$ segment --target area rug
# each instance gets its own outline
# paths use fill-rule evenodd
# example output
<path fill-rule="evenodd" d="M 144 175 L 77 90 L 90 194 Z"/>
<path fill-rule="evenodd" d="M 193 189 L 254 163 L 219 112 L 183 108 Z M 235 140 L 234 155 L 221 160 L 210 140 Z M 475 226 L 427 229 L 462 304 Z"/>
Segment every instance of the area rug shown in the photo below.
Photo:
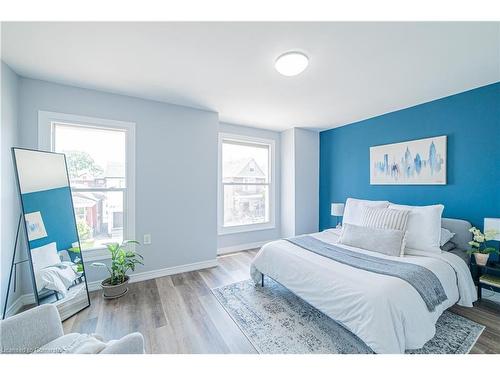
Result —
<path fill-rule="evenodd" d="M 339 324 L 295 295 L 277 282 L 267 278 L 265 287 L 257 286 L 250 279 L 214 289 L 211 291 L 260 354 L 297 354 L 322 353 L 351 354 L 374 353 L 363 341 Z M 408 354 L 466 354 L 470 351 L 485 327 L 470 320 L 445 310 L 436 325 L 436 335 L 422 349 L 407 351 Z"/>

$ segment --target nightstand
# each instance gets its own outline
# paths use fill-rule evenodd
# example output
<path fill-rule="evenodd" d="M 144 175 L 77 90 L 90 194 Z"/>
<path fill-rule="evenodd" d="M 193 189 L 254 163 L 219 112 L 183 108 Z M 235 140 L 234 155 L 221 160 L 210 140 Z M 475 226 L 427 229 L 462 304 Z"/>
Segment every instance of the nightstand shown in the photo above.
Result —
<path fill-rule="evenodd" d="M 500 276 L 500 263 L 496 262 L 497 263 L 490 263 L 484 266 L 478 265 L 471 262 L 469 265 L 473 276 L 475 285 L 478 287 L 478 300 L 482 299 L 482 287 L 487 288 L 496 292 L 500 292 L 500 287 L 498 287 L 483 283 L 480 281 L 480 277 L 485 274 L 492 274 Z M 472 272 L 475 270 L 477 272 Z"/>

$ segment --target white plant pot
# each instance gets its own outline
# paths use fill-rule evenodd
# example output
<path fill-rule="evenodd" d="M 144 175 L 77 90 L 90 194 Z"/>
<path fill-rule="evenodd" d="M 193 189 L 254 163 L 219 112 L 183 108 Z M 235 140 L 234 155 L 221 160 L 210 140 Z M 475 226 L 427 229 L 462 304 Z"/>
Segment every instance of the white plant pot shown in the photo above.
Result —
<path fill-rule="evenodd" d="M 100 283 L 103 289 L 103 297 L 106 299 L 111 299 L 118 298 L 124 295 L 128 292 L 128 287 L 129 277 L 125 275 L 125 281 L 122 283 L 117 285 L 113 285 L 109 284 L 109 278 Z"/>
<path fill-rule="evenodd" d="M 486 265 L 489 257 L 489 254 L 475 253 L 474 254 L 475 260 L 477 265 L 484 266 Z"/>

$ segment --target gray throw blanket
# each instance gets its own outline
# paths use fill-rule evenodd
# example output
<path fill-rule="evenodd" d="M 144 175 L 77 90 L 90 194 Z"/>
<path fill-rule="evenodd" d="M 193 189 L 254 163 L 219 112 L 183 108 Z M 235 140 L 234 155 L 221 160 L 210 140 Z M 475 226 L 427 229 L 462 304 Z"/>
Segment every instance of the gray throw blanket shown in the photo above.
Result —
<path fill-rule="evenodd" d="M 426 304 L 429 311 L 434 311 L 437 306 L 447 299 L 444 289 L 436 275 L 426 268 L 419 265 L 371 256 L 365 254 L 352 251 L 324 242 L 308 235 L 286 239 L 291 243 L 322 256 L 329 258 L 337 262 L 361 269 L 380 274 L 396 277 L 406 281 L 416 289 Z"/>

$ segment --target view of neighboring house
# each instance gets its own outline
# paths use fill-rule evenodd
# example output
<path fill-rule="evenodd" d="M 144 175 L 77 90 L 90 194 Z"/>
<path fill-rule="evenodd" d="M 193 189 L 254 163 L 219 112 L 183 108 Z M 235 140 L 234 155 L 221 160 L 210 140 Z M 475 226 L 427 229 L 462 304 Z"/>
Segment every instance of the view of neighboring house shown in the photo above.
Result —
<path fill-rule="evenodd" d="M 236 225 L 240 223 L 262 223 L 268 220 L 266 213 L 266 202 L 268 199 L 268 194 L 267 187 L 260 185 L 266 182 L 266 178 L 265 174 L 253 158 L 243 158 L 224 165 L 225 176 L 224 177 L 224 183 L 235 183 L 235 185 L 226 185 L 224 192 L 224 200 L 225 204 L 224 211 L 224 222 Z"/>
<path fill-rule="evenodd" d="M 95 176 L 87 171 L 78 176 L 71 179 L 71 183 L 73 195 L 73 200 L 78 229 L 83 248 L 87 248 L 101 245 L 111 240 L 116 241 L 121 241 L 123 234 L 123 192 L 119 189 L 123 188 L 124 164 L 113 162 L 108 162 L 101 176 Z"/>

